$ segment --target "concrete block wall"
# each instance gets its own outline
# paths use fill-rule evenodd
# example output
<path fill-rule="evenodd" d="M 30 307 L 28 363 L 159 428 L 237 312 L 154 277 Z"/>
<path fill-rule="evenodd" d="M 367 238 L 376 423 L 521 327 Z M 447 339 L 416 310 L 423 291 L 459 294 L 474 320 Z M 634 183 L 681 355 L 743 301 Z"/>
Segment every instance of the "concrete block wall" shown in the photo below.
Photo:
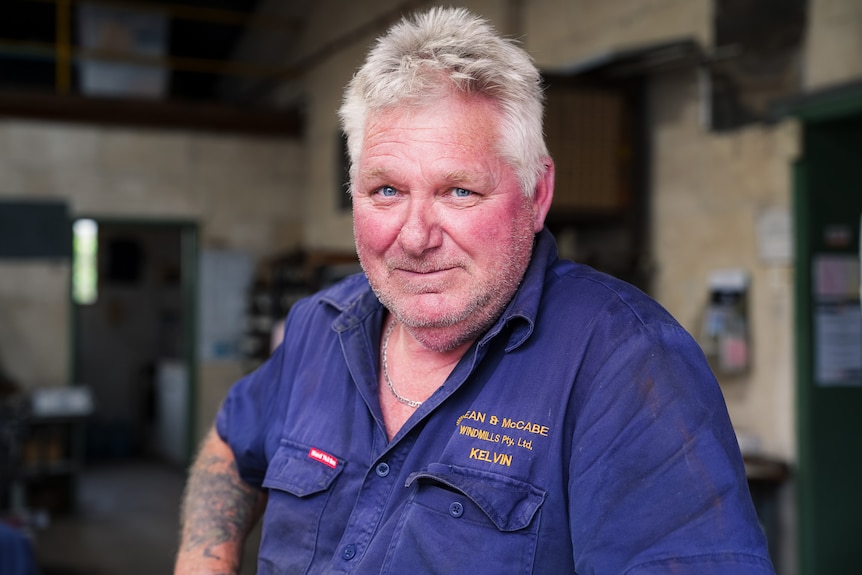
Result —
<path fill-rule="evenodd" d="M 615 0 L 611 2 L 599 0 L 528 0 L 525 4 L 523 34 L 524 45 L 543 69 L 557 69 L 607 52 L 691 37 L 707 46 L 711 41 L 711 0 Z"/>
<path fill-rule="evenodd" d="M 0 261 L 0 364 L 5 375 L 15 383 L 25 387 L 63 385 L 67 383 L 70 360 L 70 322 L 69 318 L 70 266 L 68 262 L 54 261 L 35 262 L 27 261 Z"/>
<path fill-rule="evenodd" d="M 808 9 L 808 31 L 806 39 L 803 79 L 806 89 L 817 89 L 858 79 L 862 74 L 862 2 L 855 0 L 809 0 Z"/>
<path fill-rule="evenodd" d="M 305 170 L 304 148 L 299 140 L 160 130 L 141 130 L 20 121 L 0 121 L 0 196 L 24 198 L 61 198 L 67 200 L 73 215 L 115 218 L 137 218 L 186 219 L 199 222 L 203 247 L 223 244 L 259 255 L 275 253 L 300 242 Z"/>
<path fill-rule="evenodd" d="M 298 140 L 183 131 L 129 129 L 10 120 L 0 121 L 0 199 L 65 199 L 72 215 L 136 221 L 191 221 L 199 225 L 200 247 L 244 250 L 258 260 L 296 247 L 303 241 L 305 149 Z M 13 380 L 26 387 L 67 384 L 70 376 L 70 268 L 68 262 L 27 262 L 1 261 L 0 274 L 0 361 Z M 201 370 L 199 393 L 201 404 L 211 407 L 219 401 L 228 382 L 219 380 L 218 375 L 239 370 Z"/>

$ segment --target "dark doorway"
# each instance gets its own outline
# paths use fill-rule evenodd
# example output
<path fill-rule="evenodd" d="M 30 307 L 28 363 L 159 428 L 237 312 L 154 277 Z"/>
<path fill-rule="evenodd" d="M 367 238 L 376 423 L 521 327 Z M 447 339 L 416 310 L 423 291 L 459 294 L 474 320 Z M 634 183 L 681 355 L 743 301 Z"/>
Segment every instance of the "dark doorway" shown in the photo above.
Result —
<path fill-rule="evenodd" d="M 195 375 L 193 351 L 196 267 L 196 225 L 187 223 L 96 220 L 89 222 L 97 230 L 92 285 L 96 289 L 83 299 L 74 285 L 73 360 L 74 382 L 91 388 L 95 411 L 89 421 L 86 436 L 86 455 L 88 462 L 147 457 L 155 457 L 182 465 L 188 460 Z M 74 282 L 85 281 L 78 271 L 86 256 L 80 252 L 76 236 Z"/>

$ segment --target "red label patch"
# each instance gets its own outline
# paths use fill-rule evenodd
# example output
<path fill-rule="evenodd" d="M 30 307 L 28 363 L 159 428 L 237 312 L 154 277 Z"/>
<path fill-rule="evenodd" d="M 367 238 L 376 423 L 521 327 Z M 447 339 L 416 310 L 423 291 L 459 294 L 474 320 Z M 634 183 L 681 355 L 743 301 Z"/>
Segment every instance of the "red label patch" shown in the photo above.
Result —
<path fill-rule="evenodd" d="M 327 453 L 322 451 L 315 448 L 310 448 L 308 453 L 308 457 L 312 459 L 320 462 L 334 469 L 337 467 L 337 459 L 333 456 Z"/>

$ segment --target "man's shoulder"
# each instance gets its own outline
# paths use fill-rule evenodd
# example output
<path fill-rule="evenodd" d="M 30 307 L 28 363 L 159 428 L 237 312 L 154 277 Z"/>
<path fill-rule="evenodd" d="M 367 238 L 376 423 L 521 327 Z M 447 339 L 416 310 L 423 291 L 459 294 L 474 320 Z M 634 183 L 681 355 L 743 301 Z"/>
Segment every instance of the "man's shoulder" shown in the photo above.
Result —
<path fill-rule="evenodd" d="M 568 309 L 579 314 L 591 314 L 612 311 L 619 320 L 626 316 L 645 324 L 658 322 L 674 324 L 678 323 L 665 308 L 652 297 L 636 286 L 624 280 L 586 265 L 565 260 L 559 260 L 548 269 L 545 280 L 544 293 L 547 304 L 559 309 Z"/>

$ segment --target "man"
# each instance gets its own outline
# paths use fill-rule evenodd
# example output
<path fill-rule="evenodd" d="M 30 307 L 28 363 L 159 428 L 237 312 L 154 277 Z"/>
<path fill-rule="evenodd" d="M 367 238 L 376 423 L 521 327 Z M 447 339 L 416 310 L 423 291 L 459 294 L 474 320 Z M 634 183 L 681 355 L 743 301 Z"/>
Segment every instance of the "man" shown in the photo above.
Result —
<path fill-rule="evenodd" d="M 746 484 L 740 456 L 720 391 L 696 343 L 661 307 L 631 286 L 580 265 L 557 259 L 554 241 L 542 224 L 552 202 L 554 165 L 543 143 L 540 75 L 527 54 L 463 9 L 434 9 L 398 24 L 378 42 L 348 87 L 340 113 L 348 139 L 356 247 L 364 272 L 296 305 L 287 318 L 284 341 L 265 365 L 232 388 L 190 474 L 177 573 L 235 573 L 244 535 L 265 505 L 258 573 L 521 574 L 773 574 Z"/>

